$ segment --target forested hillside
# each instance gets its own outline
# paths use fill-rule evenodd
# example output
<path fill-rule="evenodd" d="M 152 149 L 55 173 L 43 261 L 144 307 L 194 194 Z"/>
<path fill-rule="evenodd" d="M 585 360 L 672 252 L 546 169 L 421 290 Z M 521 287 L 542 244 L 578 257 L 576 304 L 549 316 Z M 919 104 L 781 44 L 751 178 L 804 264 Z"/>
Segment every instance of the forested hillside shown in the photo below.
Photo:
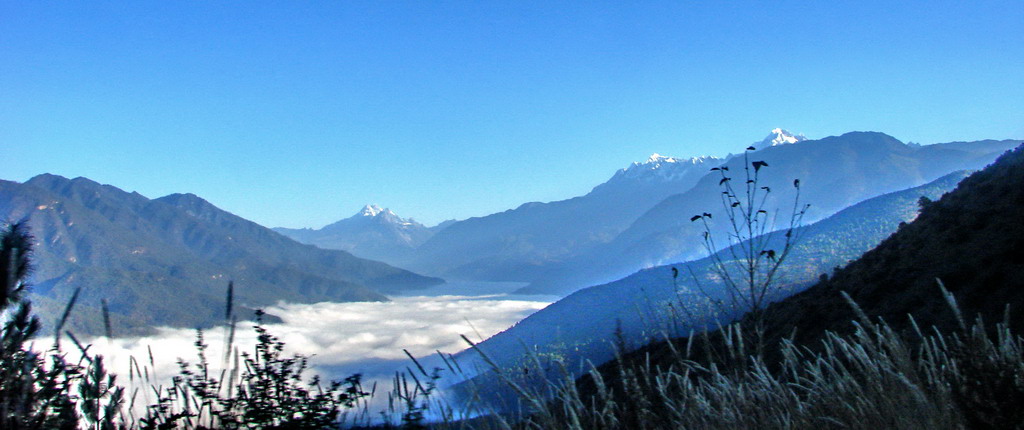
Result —
<path fill-rule="evenodd" d="M 926 201 L 919 216 L 858 260 L 839 270 L 827 280 L 774 306 L 771 313 L 774 325 L 784 332 L 787 327 L 798 327 L 796 342 L 809 343 L 820 337 L 824 330 L 846 331 L 855 314 L 840 296 L 840 292 L 847 292 L 869 316 L 881 318 L 898 327 L 908 327 L 907 315 L 912 315 L 921 327 L 937 326 L 946 331 L 956 328 L 955 318 L 938 292 L 937 279 L 955 296 L 968 321 L 979 315 L 993 323 L 1002 319 L 1004 311 L 1009 310 L 1011 328 L 1020 333 L 1024 331 L 1024 214 L 1024 146 L 1002 156 L 990 167 L 967 178 L 952 192 L 937 201 Z"/>
<path fill-rule="evenodd" d="M 443 281 L 425 277 L 377 262 L 360 259 L 342 251 L 328 251 L 300 244 L 270 230 L 222 210 L 192 194 L 174 194 L 154 200 L 82 178 L 70 180 L 56 175 L 40 175 L 24 183 L 0 181 L 0 219 L 15 221 L 26 219 L 37 242 L 33 286 L 44 322 L 53 321 L 77 287 L 82 289 L 77 308 L 69 323 L 79 332 L 98 332 L 102 327 L 99 309 L 101 299 L 107 300 L 116 326 L 122 332 L 138 332 L 157 324 L 187 327 L 208 325 L 222 320 L 224 296 L 229 281 L 235 281 L 237 301 L 243 306 L 260 307 L 283 301 L 301 302 L 387 300 L 383 293 L 433 285 Z"/>

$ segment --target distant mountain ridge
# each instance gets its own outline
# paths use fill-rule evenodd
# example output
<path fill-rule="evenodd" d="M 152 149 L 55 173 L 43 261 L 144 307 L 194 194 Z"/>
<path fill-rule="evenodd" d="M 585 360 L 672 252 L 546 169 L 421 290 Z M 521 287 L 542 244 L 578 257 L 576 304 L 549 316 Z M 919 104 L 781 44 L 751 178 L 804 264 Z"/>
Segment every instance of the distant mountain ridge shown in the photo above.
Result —
<path fill-rule="evenodd" d="M 546 272 L 551 264 L 564 261 L 602 243 L 612 240 L 638 216 L 668 195 L 690 187 L 712 167 L 725 160 L 715 157 L 676 158 L 654 154 L 645 162 L 638 162 L 618 171 L 606 182 L 595 187 L 587 195 L 547 203 L 535 202 L 525 203 L 514 209 L 482 217 L 478 217 L 452 223 L 418 247 L 406 266 L 426 273 L 455 278 L 506 281 L 529 281 Z"/>
<path fill-rule="evenodd" d="M 995 163 L 961 181 L 956 189 L 933 201 L 924 201 L 917 217 L 856 260 L 824 277 L 803 291 L 770 305 L 765 322 L 768 363 L 778 358 L 782 340 L 813 353 L 823 352 L 823 340 L 827 332 L 844 335 L 854 332 L 863 315 L 873 322 L 882 321 L 895 332 L 919 340 L 917 333 L 928 335 L 937 331 L 944 334 L 964 336 L 958 318 L 968 326 L 980 319 L 994 336 L 996 324 L 1006 324 L 1016 337 L 1024 328 L 1024 316 L 1019 311 L 1024 305 L 1024 233 L 1020 212 L 1024 204 L 1024 145 L 1001 156 Z M 651 367 L 664 366 L 673 363 L 671 347 L 662 341 L 625 355 L 628 361 Z M 955 314 L 940 290 L 937 278 L 951 295 L 960 314 Z M 1019 405 L 1018 397 L 1001 393 L 1009 405 Z M 856 311 L 844 297 L 845 293 L 858 306 Z M 978 427 L 1002 428 L 987 423 Z M 604 370 L 615 370 L 612 365 L 604 365 Z M 980 370 L 964 370 L 965 375 Z M 705 350 L 698 344 L 694 351 Z"/>
<path fill-rule="evenodd" d="M 764 149 L 770 147 L 795 143 L 808 140 L 803 134 L 796 134 L 792 133 L 787 130 L 779 128 L 774 128 L 766 138 L 759 142 L 755 142 L 751 146 L 758 150 Z"/>
<path fill-rule="evenodd" d="M 408 220 L 374 224 L 355 222 L 359 214 L 318 230 L 276 228 L 275 230 L 298 241 L 329 249 L 342 249 L 361 256 L 444 277 L 480 280 L 529 281 L 545 274 L 549 268 L 612 239 L 638 216 L 664 198 L 689 188 L 712 167 L 724 163 L 727 159 L 711 156 L 680 158 L 653 153 L 646 161 L 636 162 L 615 172 L 609 180 L 596 186 L 586 195 L 570 199 L 546 203 L 530 202 L 505 212 L 459 221 L 450 221 L 433 228 L 402 225 Z M 755 145 L 760 148 L 799 142 L 807 138 L 777 127 Z"/>
<path fill-rule="evenodd" d="M 350 217 L 330 224 L 320 229 L 302 229 L 274 228 L 273 230 L 300 242 L 317 246 L 321 248 L 343 250 L 360 257 L 398 264 L 407 259 L 412 251 L 432 236 L 437 229 L 429 228 L 411 218 L 401 218 L 389 209 L 367 204 L 362 210 Z"/>
<path fill-rule="evenodd" d="M 710 156 L 700 156 L 686 159 L 666 156 L 654 153 L 645 162 L 634 162 L 629 166 L 618 171 L 606 182 L 595 187 L 594 191 L 603 190 L 609 187 L 621 186 L 622 182 L 656 182 L 677 180 L 683 178 L 692 172 L 694 167 L 709 164 L 713 165 L 725 160 Z"/>
<path fill-rule="evenodd" d="M 174 194 L 153 200 L 83 178 L 70 179 L 45 173 L 22 183 L 0 181 L 0 219 L 13 221 L 27 219 L 37 242 L 34 277 L 36 301 L 48 322 L 78 286 L 83 290 L 71 322 L 78 331 L 96 333 L 100 330 L 98 300 L 107 298 L 119 332 L 138 333 L 158 324 L 184 327 L 207 326 L 223 320 L 224 293 L 229 279 L 236 282 L 236 296 L 241 306 L 262 307 L 281 301 L 298 302 L 388 300 L 382 293 L 425 287 L 443 282 L 389 266 L 383 263 L 360 259 L 342 251 L 328 251 L 295 242 L 264 227 L 226 212 L 193 194 Z"/>
<path fill-rule="evenodd" d="M 687 334 L 689 327 L 672 325 L 678 318 L 679 301 L 686 302 L 698 290 L 689 274 L 691 270 L 701 279 L 710 272 L 711 258 L 704 258 L 694 261 L 674 263 L 645 269 L 613 282 L 581 289 L 524 319 L 511 328 L 488 339 L 477 346 L 504 366 L 522 355 L 524 346 L 540 352 L 554 352 L 591 360 L 596 363 L 611 359 L 613 352 L 610 336 L 618 330 L 635 345 L 668 335 L 679 336 Z M 922 186 L 878 196 L 849 207 L 825 219 L 798 229 L 800 240 L 787 261 L 781 281 L 791 293 L 816 282 L 820 275 L 857 258 L 900 228 L 900 223 L 913 220 L 919 212 L 918 199 L 923 196 L 935 200 L 955 188 L 968 172 L 955 172 Z M 713 282 L 702 287 L 710 291 L 717 291 L 719 285 Z M 672 267 L 680 270 L 680 276 L 673 280 Z M 462 352 L 465 357 L 474 357 L 474 352 Z"/>
<path fill-rule="evenodd" d="M 708 174 L 711 167 L 736 165 L 742 162 L 738 154 L 725 157 L 670 157 L 655 153 L 645 161 L 632 163 L 583 196 L 548 203 L 530 202 L 500 213 L 451 222 L 427 232 L 417 225 L 419 235 L 367 225 L 358 226 L 346 219 L 335 223 L 349 225 L 332 235 L 327 227 L 320 230 L 277 230 L 301 241 L 332 249 L 343 249 L 424 273 L 453 279 L 530 282 L 524 293 L 566 294 L 576 289 L 625 276 L 644 267 L 699 257 L 701 251 L 693 226 L 684 221 L 692 214 L 720 210 L 718 176 Z M 881 194 L 920 185 L 957 170 L 980 168 L 1020 141 L 994 140 L 927 145 L 905 144 L 883 133 L 855 132 L 814 140 L 778 127 L 761 140 L 751 143 L 750 157 L 769 163 L 762 180 L 775 191 L 768 206 L 781 209 L 792 197 L 791 180 L 800 179 L 804 185 L 803 201 L 812 205 L 806 221 L 820 220 L 850 205 Z"/>
<path fill-rule="evenodd" d="M 1001 153 L 1020 144 L 1019 140 L 959 142 L 921 146 L 907 145 L 890 136 L 875 132 L 852 132 L 816 140 L 796 140 L 750 152 L 751 160 L 765 161 L 768 167 L 760 173 L 760 185 L 769 187 L 773 191 L 766 204 L 771 212 L 778 210 L 783 216 L 792 208 L 795 192 L 793 180 L 801 180 L 801 202 L 812 204 L 805 221 L 814 222 L 871 197 L 923 184 L 955 171 L 981 168 L 994 160 Z M 688 221 L 690 216 L 707 212 L 713 214 L 713 220 L 723 220 L 719 174 L 706 174 L 687 190 L 668 196 L 645 212 L 613 239 L 556 266 L 536 278 L 523 292 L 565 294 L 576 289 L 629 275 L 637 270 L 674 261 L 684 261 L 700 257 L 704 252 L 699 239 L 701 227 Z M 724 163 L 732 176 L 742 175 L 742 157 L 733 157 Z M 715 234 L 724 234 L 724 224 L 720 221 L 712 224 Z"/>

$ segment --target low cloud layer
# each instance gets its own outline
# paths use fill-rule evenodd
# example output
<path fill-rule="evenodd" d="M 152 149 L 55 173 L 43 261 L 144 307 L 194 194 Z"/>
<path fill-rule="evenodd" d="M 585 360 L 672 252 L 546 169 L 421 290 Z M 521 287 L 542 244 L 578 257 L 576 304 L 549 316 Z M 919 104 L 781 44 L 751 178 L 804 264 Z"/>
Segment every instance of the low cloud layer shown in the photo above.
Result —
<path fill-rule="evenodd" d="M 267 325 L 269 332 L 286 343 L 286 352 L 312 356 L 313 371 L 330 378 L 339 378 L 355 373 L 363 373 L 373 380 L 382 380 L 392 373 L 410 364 L 402 349 L 418 357 L 429 356 L 439 350 L 450 354 L 467 348 L 460 335 L 479 340 L 499 332 L 532 313 L 548 305 L 549 301 L 515 300 L 505 296 L 474 297 L 464 296 L 440 296 L 436 297 L 400 297 L 385 303 L 346 303 L 284 304 L 267 309 L 269 313 L 282 317 L 284 323 Z M 119 380 L 126 384 L 130 356 L 134 356 L 144 368 L 149 366 L 149 350 L 152 349 L 154 378 L 166 385 L 170 377 L 178 373 L 178 358 L 193 363 L 197 362 L 194 330 L 162 328 L 153 336 L 109 339 L 103 338 L 90 339 L 91 352 L 104 355 L 111 362 L 108 368 L 121 375 Z M 225 328 L 215 328 L 204 333 L 210 363 L 215 369 L 220 367 L 224 357 Z M 235 344 L 241 351 L 252 351 L 257 337 L 248 322 L 238 323 Z"/>

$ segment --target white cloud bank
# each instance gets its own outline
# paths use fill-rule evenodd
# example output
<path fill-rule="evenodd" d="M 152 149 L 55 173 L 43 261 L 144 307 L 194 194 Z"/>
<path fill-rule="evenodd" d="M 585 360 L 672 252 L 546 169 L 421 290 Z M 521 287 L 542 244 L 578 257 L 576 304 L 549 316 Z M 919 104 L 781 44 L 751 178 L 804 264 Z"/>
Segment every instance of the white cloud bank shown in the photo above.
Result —
<path fill-rule="evenodd" d="M 437 296 L 433 297 L 399 297 L 387 303 L 345 303 L 283 304 L 267 309 L 268 313 L 282 317 L 284 324 L 267 324 L 267 330 L 286 344 L 285 354 L 295 353 L 311 356 L 312 372 L 321 373 L 326 378 L 339 379 L 354 373 L 364 373 L 372 379 L 381 380 L 410 364 L 402 350 L 406 349 L 417 357 L 428 356 L 438 351 L 453 353 L 467 348 L 460 334 L 475 340 L 495 334 L 547 305 L 548 301 L 516 300 L 506 296 Z M 162 328 L 153 336 L 108 339 L 96 338 L 87 340 L 92 344 L 90 352 L 103 355 L 108 362 L 107 368 L 118 374 L 121 384 L 127 384 L 129 357 L 134 356 L 142 366 L 149 366 L 148 348 L 152 349 L 156 379 L 165 386 L 170 377 L 178 373 L 177 359 L 181 358 L 191 363 L 197 362 L 194 330 Z M 204 332 L 210 364 L 216 369 L 221 365 L 226 332 L 225 328 L 216 328 Z M 239 322 L 234 344 L 242 351 L 252 351 L 257 337 L 249 322 Z"/>

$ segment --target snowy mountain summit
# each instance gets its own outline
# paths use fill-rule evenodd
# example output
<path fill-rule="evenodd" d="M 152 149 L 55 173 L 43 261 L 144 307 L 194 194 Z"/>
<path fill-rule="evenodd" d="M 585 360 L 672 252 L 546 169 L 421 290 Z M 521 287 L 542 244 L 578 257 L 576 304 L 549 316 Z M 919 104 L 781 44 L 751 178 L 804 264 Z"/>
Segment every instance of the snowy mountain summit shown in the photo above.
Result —
<path fill-rule="evenodd" d="M 676 158 L 654 153 L 645 162 L 634 162 L 630 165 L 617 171 L 608 181 L 595 187 L 592 192 L 603 193 L 647 194 L 653 196 L 664 196 L 674 192 L 684 191 L 690 187 L 711 168 L 721 164 L 726 160 L 711 156 L 703 156 L 688 158 Z"/>
<path fill-rule="evenodd" d="M 402 227 L 409 226 L 414 226 L 423 227 L 420 224 L 411 218 L 407 219 L 400 217 L 388 208 L 382 208 L 374 204 L 370 204 L 363 207 L 359 212 L 348 219 L 352 221 L 361 220 L 371 220 L 375 222 L 394 225 Z M 331 229 L 339 224 L 343 224 L 348 220 L 343 220 L 325 227 L 325 229 Z"/>
<path fill-rule="evenodd" d="M 752 146 L 758 150 L 773 146 L 796 143 L 808 139 L 802 134 L 794 134 L 782 128 L 776 128 L 771 131 L 769 135 L 759 142 L 754 143 Z"/>
<path fill-rule="evenodd" d="M 696 171 L 706 171 L 705 165 L 720 163 L 724 160 L 711 156 L 703 156 L 688 158 L 675 158 L 654 153 L 645 162 L 634 162 L 629 166 L 617 172 L 611 181 L 627 179 L 633 179 L 671 181 Z"/>
<path fill-rule="evenodd" d="M 390 212 L 390 210 L 384 209 L 378 206 L 373 204 L 365 205 L 362 210 L 354 216 L 374 217 L 386 210 Z"/>
<path fill-rule="evenodd" d="M 371 204 L 365 206 L 354 215 L 318 229 L 297 229 L 277 228 L 273 230 L 300 242 L 317 246 L 324 249 L 335 249 L 347 251 L 355 255 L 395 264 L 408 256 L 412 249 L 426 241 L 434 232 L 411 218 L 402 218 L 389 209 Z"/>

